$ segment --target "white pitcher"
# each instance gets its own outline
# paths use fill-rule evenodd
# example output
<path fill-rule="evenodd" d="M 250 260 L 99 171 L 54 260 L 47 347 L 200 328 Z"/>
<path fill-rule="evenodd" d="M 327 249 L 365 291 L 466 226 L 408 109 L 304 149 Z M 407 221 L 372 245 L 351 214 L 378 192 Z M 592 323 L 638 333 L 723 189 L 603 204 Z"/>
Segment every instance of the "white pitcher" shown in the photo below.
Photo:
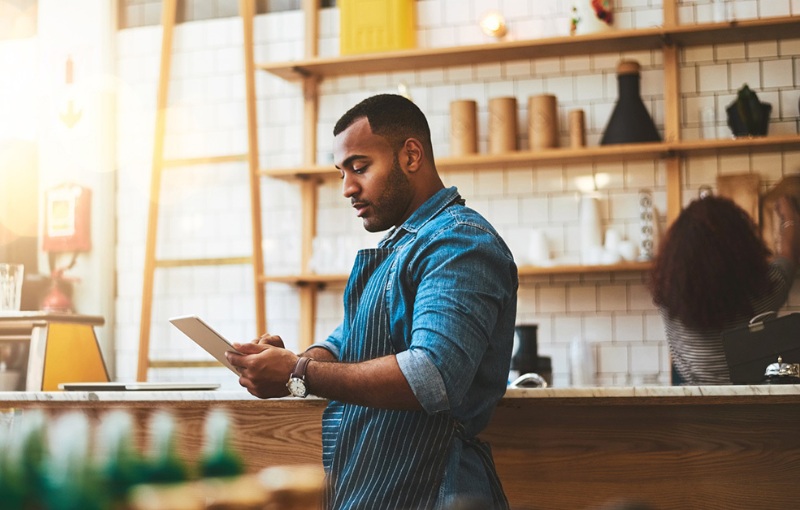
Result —
<path fill-rule="evenodd" d="M 591 194 L 586 194 L 581 197 L 579 212 L 580 237 L 581 263 L 589 265 L 593 265 L 601 263 L 601 258 L 603 247 L 602 222 L 600 211 L 599 199 L 595 196 Z"/>

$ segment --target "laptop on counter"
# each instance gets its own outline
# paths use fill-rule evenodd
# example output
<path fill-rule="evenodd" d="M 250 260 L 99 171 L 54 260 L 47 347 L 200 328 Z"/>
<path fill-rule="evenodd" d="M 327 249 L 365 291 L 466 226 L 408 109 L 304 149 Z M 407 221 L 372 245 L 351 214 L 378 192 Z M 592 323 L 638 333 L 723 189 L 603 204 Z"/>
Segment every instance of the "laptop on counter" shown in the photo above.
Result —
<path fill-rule="evenodd" d="M 213 356 L 224 366 L 238 375 L 237 369 L 228 362 L 225 353 L 229 351 L 237 352 L 230 342 L 195 314 L 169 318 L 172 324 Z M 59 389 L 69 391 L 170 391 L 215 390 L 219 388 L 221 384 L 213 383 L 159 382 L 75 382 L 59 384 Z"/>
<path fill-rule="evenodd" d="M 77 382 L 73 383 L 63 383 L 59 384 L 59 389 L 67 391 L 171 391 L 205 391 L 218 389 L 221 385 L 214 383 L 195 383 L 173 382 Z"/>

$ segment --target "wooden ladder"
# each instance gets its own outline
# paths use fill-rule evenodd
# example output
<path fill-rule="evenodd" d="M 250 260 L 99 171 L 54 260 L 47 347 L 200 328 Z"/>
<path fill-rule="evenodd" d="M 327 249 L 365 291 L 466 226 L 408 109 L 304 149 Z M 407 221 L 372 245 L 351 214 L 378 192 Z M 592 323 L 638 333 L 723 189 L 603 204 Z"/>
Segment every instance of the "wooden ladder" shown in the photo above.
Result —
<path fill-rule="evenodd" d="M 253 72 L 253 52 L 252 21 L 254 13 L 254 0 L 240 0 L 240 11 L 244 24 L 245 37 L 244 52 L 246 74 L 248 134 L 248 153 L 220 156 L 164 160 L 164 145 L 173 39 L 177 9 L 177 0 L 164 0 L 162 4 L 162 40 L 154 140 L 144 267 L 137 377 L 137 381 L 147 381 L 148 368 L 192 368 L 221 366 L 217 361 L 150 360 L 150 339 L 155 269 L 160 268 L 170 268 L 194 266 L 214 266 L 252 264 L 254 279 L 257 334 L 261 334 L 266 331 L 266 303 L 262 246 L 260 182 L 256 125 L 255 96 Z M 183 259 L 156 259 L 158 220 L 163 171 L 171 167 L 215 164 L 248 161 L 252 224 L 252 255 L 243 257 Z"/>
<path fill-rule="evenodd" d="M 248 136 L 251 154 L 257 154 L 257 118 L 254 74 L 257 68 L 253 56 L 254 40 L 253 36 L 254 0 L 239 0 L 240 11 L 243 23 L 245 54 L 245 78 L 247 86 Z M 316 165 L 317 139 L 317 127 L 319 104 L 319 77 L 313 74 L 300 73 L 302 83 L 303 105 L 303 140 L 302 165 L 310 167 Z M 301 251 L 300 255 L 301 275 L 310 273 L 313 239 L 316 234 L 317 224 L 317 207 L 320 178 L 303 178 L 299 182 L 302 207 L 301 220 Z M 317 284 L 309 283 L 296 285 L 299 296 L 299 320 L 298 339 L 300 351 L 313 344 L 316 314 L 317 294 L 324 283 Z M 317 56 L 317 43 L 319 35 L 319 0 L 301 0 L 305 20 L 304 57 L 310 59 Z M 257 157 L 251 157 L 251 178 L 258 178 L 267 174 L 259 168 Z M 280 278 L 271 280 L 261 270 L 257 276 L 261 292 L 265 291 L 264 286 L 270 281 L 281 281 Z M 259 223 L 259 231 L 254 236 L 258 235 L 259 246 L 261 233 Z"/>

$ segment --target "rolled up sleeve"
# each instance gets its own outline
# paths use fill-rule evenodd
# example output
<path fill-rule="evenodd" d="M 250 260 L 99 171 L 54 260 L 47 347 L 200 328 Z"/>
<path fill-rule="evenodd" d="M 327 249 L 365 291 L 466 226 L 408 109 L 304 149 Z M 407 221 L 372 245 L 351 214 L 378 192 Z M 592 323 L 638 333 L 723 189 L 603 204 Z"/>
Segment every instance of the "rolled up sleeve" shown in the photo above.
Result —
<path fill-rule="evenodd" d="M 400 369 L 423 409 L 428 413 L 432 414 L 449 409 L 446 387 L 439 371 L 431 359 L 423 350 L 413 348 L 396 354 L 396 358 Z"/>

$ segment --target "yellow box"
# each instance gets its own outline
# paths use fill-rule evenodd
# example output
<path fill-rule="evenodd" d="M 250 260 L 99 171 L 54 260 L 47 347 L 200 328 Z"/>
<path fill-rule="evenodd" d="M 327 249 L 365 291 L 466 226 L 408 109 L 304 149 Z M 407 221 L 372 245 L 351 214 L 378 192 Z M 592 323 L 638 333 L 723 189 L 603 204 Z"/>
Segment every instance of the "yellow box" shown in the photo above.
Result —
<path fill-rule="evenodd" d="M 338 0 L 340 12 L 340 51 L 341 55 L 368 53 L 402 49 L 413 48 L 416 44 L 415 18 L 414 14 L 415 0 Z"/>

